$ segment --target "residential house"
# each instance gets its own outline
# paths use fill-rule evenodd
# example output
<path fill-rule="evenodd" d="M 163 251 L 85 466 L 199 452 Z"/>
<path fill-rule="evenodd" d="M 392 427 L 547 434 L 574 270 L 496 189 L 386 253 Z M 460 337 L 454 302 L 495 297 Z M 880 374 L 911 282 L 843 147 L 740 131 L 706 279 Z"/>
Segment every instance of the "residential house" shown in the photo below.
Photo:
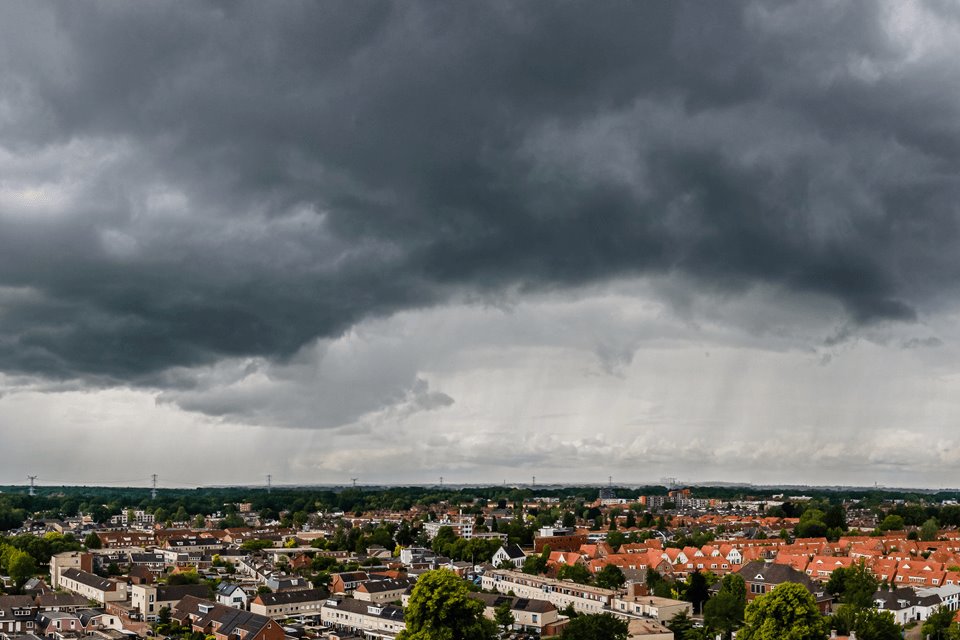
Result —
<path fill-rule="evenodd" d="M 392 638 L 405 628 L 402 608 L 389 604 L 375 604 L 356 600 L 352 598 L 335 597 L 327 600 L 321 607 L 321 620 L 323 624 L 333 627 L 338 630 L 346 631 L 366 637 L 387 638 Z"/>
<path fill-rule="evenodd" d="M 33 597 L 22 595 L 2 595 L 0 599 L 0 632 L 10 634 L 20 634 L 33 633 L 35 619 L 39 609 Z"/>
<path fill-rule="evenodd" d="M 179 601 L 189 595 L 199 598 L 206 598 L 210 592 L 206 584 L 170 585 L 157 585 L 135 584 L 130 586 L 131 607 L 142 615 L 144 620 L 148 622 L 155 622 L 161 609 L 166 607 L 172 610 Z"/>
<path fill-rule="evenodd" d="M 127 584 L 121 581 L 103 578 L 98 575 L 71 568 L 63 570 L 60 574 L 60 587 L 68 591 L 103 604 L 108 602 L 123 601 L 127 600 Z"/>
<path fill-rule="evenodd" d="M 396 578 L 398 579 L 374 580 L 369 580 L 358 585 L 353 593 L 353 597 L 358 600 L 375 603 L 379 603 L 392 602 L 400 600 L 405 592 L 413 585 L 415 581 L 409 578 Z"/>
<path fill-rule="evenodd" d="M 485 607 L 484 616 L 489 619 L 494 619 L 496 609 L 500 607 L 505 603 L 509 603 L 511 612 L 515 621 L 512 629 L 544 635 L 545 630 L 558 622 L 559 617 L 557 607 L 547 600 L 542 600 L 483 593 L 471 593 L 469 597 L 483 602 Z"/>
<path fill-rule="evenodd" d="M 239 585 L 227 582 L 222 582 L 218 587 L 216 593 L 216 601 L 221 604 L 244 610 L 248 609 L 249 596 L 247 592 Z"/>
<path fill-rule="evenodd" d="M 197 632 L 213 636 L 218 640 L 285 640 L 285 634 L 281 625 L 268 617 L 187 595 L 175 607 L 171 613 L 173 619 Z"/>
<path fill-rule="evenodd" d="M 322 605 L 325 600 L 325 593 L 317 589 L 309 589 L 258 594 L 250 603 L 250 612 L 276 619 L 280 619 L 297 616 L 318 616 Z"/>
<path fill-rule="evenodd" d="M 491 562 L 496 567 L 500 567 L 508 563 L 512 564 L 515 568 L 521 568 L 527 556 L 518 545 L 514 544 L 501 546 L 493 556 Z"/>
<path fill-rule="evenodd" d="M 50 586 L 54 589 L 63 589 L 60 579 L 61 575 L 64 570 L 72 568 L 88 572 L 93 572 L 93 557 L 91 553 L 71 552 L 63 552 L 52 556 L 49 562 L 49 571 L 51 578 Z"/>
<path fill-rule="evenodd" d="M 901 587 L 890 590 L 878 590 L 873 597 L 875 605 L 879 610 L 892 612 L 898 624 L 906 624 L 913 621 L 925 620 L 933 610 L 940 606 L 942 602 L 938 594 L 921 595 L 909 587 Z"/>
<path fill-rule="evenodd" d="M 495 590 L 502 594 L 507 594 L 512 591 L 517 597 L 535 599 L 544 599 L 554 604 L 559 610 L 571 605 L 577 613 L 593 614 L 608 611 L 612 600 L 616 593 L 612 590 L 539 576 L 528 575 L 521 572 L 508 570 L 490 570 L 482 576 L 482 588 L 488 591 Z"/>
<path fill-rule="evenodd" d="M 690 616 L 694 615 L 691 602 L 649 595 L 640 595 L 635 592 L 614 597 L 611 604 L 611 611 L 618 613 L 649 618 L 662 622 L 668 622 L 677 614 L 684 612 Z"/>
<path fill-rule="evenodd" d="M 831 611 L 832 597 L 826 593 L 822 585 L 812 579 L 804 573 L 800 572 L 785 564 L 768 563 L 761 561 L 754 561 L 743 566 L 738 573 L 744 578 L 748 602 L 763 594 L 770 592 L 778 585 L 787 582 L 800 584 L 807 588 L 815 598 L 819 609 L 825 613 Z"/>

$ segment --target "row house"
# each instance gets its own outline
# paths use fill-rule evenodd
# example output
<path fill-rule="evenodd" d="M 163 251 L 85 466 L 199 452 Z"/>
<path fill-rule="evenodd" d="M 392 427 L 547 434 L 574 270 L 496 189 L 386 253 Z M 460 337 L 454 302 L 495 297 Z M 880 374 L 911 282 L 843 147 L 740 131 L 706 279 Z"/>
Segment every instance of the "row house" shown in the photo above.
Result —
<path fill-rule="evenodd" d="M 552 631 L 559 621 L 559 614 L 557 608 L 549 601 L 483 593 L 471 593 L 469 597 L 484 603 L 484 615 L 487 619 L 494 620 L 496 609 L 505 603 L 509 604 L 514 623 L 510 630 L 535 633 L 541 636 L 555 635 Z"/>
<path fill-rule="evenodd" d="M 388 638 L 393 638 L 405 628 L 403 608 L 388 604 L 375 604 L 356 600 L 352 598 L 330 598 L 321 606 L 321 622 L 338 630 L 345 631 L 365 637 Z"/>
<path fill-rule="evenodd" d="M 102 531 L 96 533 L 99 539 L 103 548 L 110 549 L 143 548 L 156 544 L 156 538 L 152 532 L 130 531 Z"/>
<path fill-rule="evenodd" d="M 534 576 L 515 571 L 503 570 L 493 570 L 485 573 L 482 578 L 482 588 L 488 591 L 494 590 L 502 594 L 508 594 L 512 591 L 517 597 L 547 600 L 560 609 L 572 606 L 577 613 L 592 614 L 601 613 L 609 610 L 611 601 L 617 591 L 539 576 Z"/>
<path fill-rule="evenodd" d="M 145 622 L 155 622 L 161 609 L 165 607 L 172 609 L 174 605 L 188 595 L 200 598 L 206 598 L 209 594 L 209 588 L 206 584 L 184 585 L 156 585 L 136 584 L 130 586 L 131 607 L 142 615 Z"/>
<path fill-rule="evenodd" d="M 194 631 L 207 635 L 213 635 L 216 640 L 285 640 L 285 634 L 280 624 L 268 617 L 192 596 L 187 596 L 180 601 L 171 612 L 171 617 L 179 623 L 189 627 Z"/>
<path fill-rule="evenodd" d="M 281 619 L 296 616 L 319 616 L 321 607 L 326 598 L 324 592 L 316 589 L 306 589 L 302 590 L 277 592 L 260 594 L 250 602 L 250 612 L 276 619 Z"/>
<path fill-rule="evenodd" d="M 904 625 L 912 622 L 924 620 L 937 608 L 943 604 L 938 594 L 919 595 L 917 591 L 906 587 L 900 587 L 889 591 L 883 590 L 876 592 L 873 597 L 874 603 L 877 609 L 891 612 L 898 624 Z"/>
<path fill-rule="evenodd" d="M 613 612 L 621 614 L 648 618 L 664 623 L 672 620 L 674 616 L 684 612 L 689 616 L 693 616 L 693 608 L 690 602 L 648 595 L 644 596 L 631 594 L 614 597 L 611 607 Z"/>
<path fill-rule="evenodd" d="M 162 549 L 184 553 L 197 552 L 217 552 L 223 549 L 224 545 L 222 542 L 212 537 L 188 536 L 173 536 L 165 539 Z"/>
<path fill-rule="evenodd" d="M 62 573 L 67 569 L 77 569 L 89 572 L 93 572 L 93 555 L 90 553 L 72 552 L 64 552 L 51 556 L 49 563 L 49 571 L 51 578 L 50 587 L 56 590 L 63 588 L 60 581 Z"/>
<path fill-rule="evenodd" d="M 393 602 L 401 599 L 404 594 L 413 586 L 416 580 L 409 578 L 392 579 L 369 581 L 362 583 L 354 590 L 353 597 L 358 600 L 376 603 Z"/>
<path fill-rule="evenodd" d="M 125 601 L 127 597 L 127 583 L 119 581 L 103 578 L 95 574 L 71 568 L 63 571 L 60 575 L 60 587 L 68 591 L 103 604 L 108 602 Z"/>
<path fill-rule="evenodd" d="M 808 575 L 818 580 L 822 580 L 829 579 L 835 569 L 842 568 L 847 569 L 852 566 L 855 560 L 849 557 L 814 556 L 809 563 L 804 571 Z"/>
<path fill-rule="evenodd" d="M 39 608 L 33 597 L 20 595 L 5 595 L 0 597 L 0 633 L 12 634 L 16 635 L 34 633 L 34 624 Z"/>

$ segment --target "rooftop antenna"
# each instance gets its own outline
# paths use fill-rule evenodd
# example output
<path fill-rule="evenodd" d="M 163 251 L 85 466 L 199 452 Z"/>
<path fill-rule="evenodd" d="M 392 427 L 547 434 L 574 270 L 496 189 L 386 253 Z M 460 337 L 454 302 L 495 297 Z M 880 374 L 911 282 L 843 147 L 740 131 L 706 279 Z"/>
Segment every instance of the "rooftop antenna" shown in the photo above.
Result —
<path fill-rule="evenodd" d="M 35 496 L 35 480 L 39 477 L 35 475 L 27 476 L 30 481 L 29 496 Z"/>
<path fill-rule="evenodd" d="M 152 480 L 151 499 L 156 501 L 157 495 L 157 480 L 158 476 L 155 472 L 152 476 Z"/>
<path fill-rule="evenodd" d="M 268 494 L 271 493 L 272 489 L 272 476 L 271 474 L 267 474 L 266 478 L 267 482 L 267 488 Z"/>

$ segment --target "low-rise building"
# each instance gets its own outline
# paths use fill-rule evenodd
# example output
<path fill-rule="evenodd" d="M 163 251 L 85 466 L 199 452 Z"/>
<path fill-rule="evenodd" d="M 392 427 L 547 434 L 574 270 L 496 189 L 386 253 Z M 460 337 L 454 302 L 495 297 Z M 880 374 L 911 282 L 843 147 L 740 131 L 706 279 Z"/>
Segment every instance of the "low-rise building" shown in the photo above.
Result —
<path fill-rule="evenodd" d="M 34 599 L 30 596 L 16 595 L 5 595 L 0 597 L 0 632 L 10 634 L 25 634 L 34 632 L 34 623 L 39 609 Z"/>
<path fill-rule="evenodd" d="M 189 627 L 194 631 L 213 636 L 218 640 L 284 640 L 285 634 L 280 624 L 268 617 L 191 596 L 187 596 L 181 600 L 171 612 L 171 617 L 181 624 Z"/>
<path fill-rule="evenodd" d="M 405 592 L 414 584 L 414 580 L 406 578 L 397 578 L 399 579 L 375 580 L 366 581 L 360 584 L 353 593 L 353 597 L 358 600 L 374 603 L 381 603 L 392 602 L 400 600 Z"/>
<path fill-rule="evenodd" d="M 493 556 L 491 562 L 496 567 L 502 567 L 508 562 L 518 569 L 522 567 L 526 559 L 526 555 L 518 545 L 514 544 L 501 546 Z"/>
<path fill-rule="evenodd" d="M 245 590 L 240 586 L 232 583 L 223 582 L 217 587 L 216 597 L 216 601 L 221 604 L 244 610 L 248 609 L 249 596 Z"/>
<path fill-rule="evenodd" d="M 471 597 L 484 603 L 485 609 L 484 614 L 486 618 L 493 620 L 496 609 L 508 602 L 515 622 L 512 629 L 522 631 L 531 631 L 544 635 L 545 630 L 556 624 L 559 618 L 557 607 L 550 602 L 545 600 L 534 599 L 483 593 L 470 593 Z"/>
<path fill-rule="evenodd" d="M 209 594 L 209 588 L 204 584 L 186 585 L 159 585 L 135 584 L 130 587 L 131 604 L 132 608 L 139 612 L 147 622 L 156 622 L 160 609 L 166 607 L 172 610 L 177 603 L 188 595 L 200 598 L 206 598 Z"/>
<path fill-rule="evenodd" d="M 339 630 L 348 631 L 365 637 L 392 638 L 405 628 L 402 608 L 388 604 L 377 604 L 356 600 L 352 598 L 330 598 L 321 606 L 321 621 L 325 624 Z"/>
<path fill-rule="evenodd" d="M 98 575 L 71 568 L 61 572 L 59 581 L 61 588 L 104 605 L 108 602 L 126 601 L 128 593 L 126 583 L 120 581 L 103 578 Z"/>
<path fill-rule="evenodd" d="M 680 612 L 685 612 L 689 616 L 693 615 L 692 603 L 685 601 L 650 595 L 646 596 L 636 595 L 616 596 L 612 602 L 611 608 L 613 612 L 623 614 L 654 619 L 660 622 L 667 622 Z"/>
<path fill-rule="evenodd" d="M 275 619 L 281 619 L 296 616 L 318 616 L 322 605 L 325 601 L 325 594 L 317 589 L 286 591 L 260 594 L 250 602 L 250 611 L 262 615 Z"/>
<path fill-rule="evenodd" d="M 486 590 L 494 590 L 502 594 L 507 594 L 512 591 L 514 595 L 523 598 L 547 600 L 561 610 L 571 605 L 577 613 L 594 614 L 609 611 L 612 600 L 617 595 L 616 591 L 588 585 L 579 584 L 569 581 L 525 574 L 521 572 L 509 570 L 492 570 L 485 573 L 482 579 L 482 587 Z"/>

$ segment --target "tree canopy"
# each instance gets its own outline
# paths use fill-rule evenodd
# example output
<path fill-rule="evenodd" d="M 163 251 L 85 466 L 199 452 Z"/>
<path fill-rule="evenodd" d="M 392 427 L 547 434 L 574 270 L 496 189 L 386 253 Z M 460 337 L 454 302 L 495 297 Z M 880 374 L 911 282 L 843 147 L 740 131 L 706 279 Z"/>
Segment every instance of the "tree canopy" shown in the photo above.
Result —
<path fill-rule="evenodd" d="M 628 627 L 627 623 L 607 613 L 590 615 L 582 615 L 572 619 L 567 625 L 561 635 L 561 640 L 626 640 L 628 633 Z"/>
<path fill-rule="evenodd" d="M 406 629 L 400 633 L 397 640 L 493 640 L 496 636 L 496 625 L 483 617 L 485 607 L 482 602 L 470 597 L 467 583 L 450 570 L 438 569 L 424 574 L 418 579 L 413 589 L 405 615 Z"/>
<path fill-rule="evenodd" d="M 774 588 L 771 592 L 758 597 L 745 608 L 745 624 L 738 633 L 738 640 L 824 640 L 827 636 L 827 624 L 817 607 L 814 597 L 803 585 L 794 583 L 783 583 Z"/>
<path fill-rule="evenodd" d="M 739 574 L 732 573 L 727 575 L 722 579 L 720 588 L 716 595 L 708 601 L 704 607 L 704 621 L 708 628 L 723 635 L 728 640 L 731 636 L 733 631 L 743 625 L 746 602 L 746 589 L 743 577 Z"/>

